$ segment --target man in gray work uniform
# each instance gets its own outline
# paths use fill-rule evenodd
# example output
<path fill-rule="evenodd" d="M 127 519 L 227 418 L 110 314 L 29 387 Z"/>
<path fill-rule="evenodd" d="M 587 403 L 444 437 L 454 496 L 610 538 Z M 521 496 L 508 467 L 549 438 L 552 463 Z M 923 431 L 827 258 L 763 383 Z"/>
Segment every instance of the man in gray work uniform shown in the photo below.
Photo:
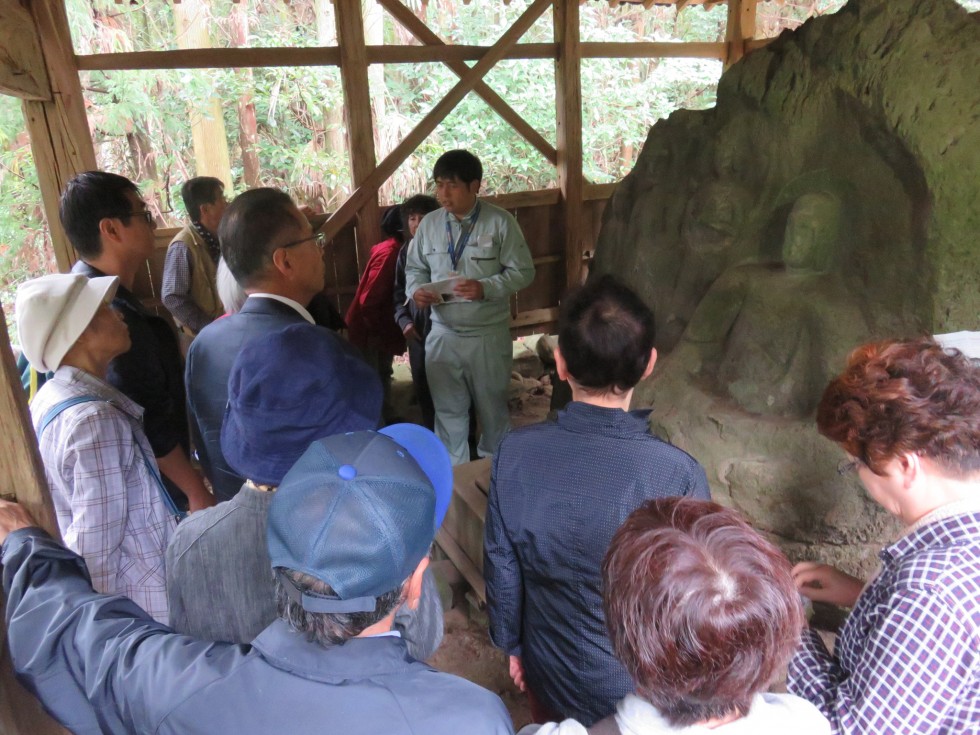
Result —
<path fill-rule="evenodd" d="M 441 155 L 433 169 L 437 197 L 443 209 L 428 214 L 420 224 L 408 254 L 406 266 L 406 291 L 419 307 L 432 306 L 432 329 L 426 341 L 426 370 L 435 408 L 435 432 L 448 448 L 454 465 L 470 461 L 467 439 L 471 401 L 483 432 L 478 445 L 479 456 L 490 456 L 509 427 L 507 397 L 512 361 L 512 343 L 509 331 L 509 296 L 530 284 L 535 274 L 531 254 L 514 217 L 503 209 L 477 199 L 483 176 L 480 160 L 466 150 L 453 150 Z"/>

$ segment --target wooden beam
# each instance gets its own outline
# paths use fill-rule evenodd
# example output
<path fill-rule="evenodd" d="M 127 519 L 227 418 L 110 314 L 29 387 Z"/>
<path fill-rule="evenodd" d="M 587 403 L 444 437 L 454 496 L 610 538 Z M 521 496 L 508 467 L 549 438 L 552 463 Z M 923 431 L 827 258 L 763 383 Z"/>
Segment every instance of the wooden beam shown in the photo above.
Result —
<path fill-rule="evenodd" d="M 441 528 L 436 533 L 435 541 L 471 587 L 482 608 L 486 603 L 485 581 L 481 572 L 465 553 L 459 545 L 449 534 L 445 529 Z"/>
<path fill-rule="evenodd" d="M 26 508 L 37 522 L 55 538 L 61 540 L 33 429 L 28 414 L 25 395 L 11 350 L 5 319 L 0 331 L 0 476 L 3 480 L 0 492 L 6 499 L 16 500 Z M 39 702 L 23 688 L 15 678 L 7 646 L 3 595 L 0 591 L 0 732 L 11 735 L 60 735 L 67 733 L 44 712 Z"/>
<path fill-rule="evenodd" d="M 725 59 L 728 49 L 728 44 L 721 42 L 581 42 L 581 58 L 706 58 Z"/>
<path fill-rule="evenodd" d="M 366 201 L 375 196 L 377 190 L 476 84 L 495 65 L 551 4 L 553 0 L 535 0 L 514 23 L 498 40 L 494 45 L 424 118 L 415 127 L 378 166 L 327 221 L 322 229 L 330 240 L 343 228 L 350 218 Z"/>
<path fill-rule="evenodd" d="M 32 2 L 31 9 L 52 91 L 52 102 L 25 100 L 23 106 L 39 181 L 43 205 L 59 270 L 67 271 L 77 258 L 61 227 L 58 212 L 60 194 L 66 182 L 76 173 L 96 168 L 96 161 L 77 69 L 75 65 L 71 38 L 63 2 Z"/>
<path fill-rule="evenodd" d="M 559 311 L 559 307 L 552 307 L 550 308 L 536 309 L 518 313 L 510 322 L 510 328 L 520 328 L 554 322 L 558 321 Z"/>
<path fill-rule="evenodd" d="M 0 92 L 23 99 L 52 101 L 52 93 L 41 51 L 37 30 L 30 12 L 17 0 L 0 0 Z"/>
<path fill-rule="evenodd" d="M 474 87 L 474 92 L 478 95 L 506 122 L 541 153 L 552 164 L 557 164 L 557 150 L 516 111 L 488 85 L 480 80 Z M 420 41 L 430 47 L 445 48 L 446 44 L 409 9 L 400 0 L 377 0 L 385 9 Z M 446 61 L 446 65 L 461 78 L 469 71 L 469 66 L 462 61 Z"/>
<path fill-rule="evenodd" d="M 560 190 L 556 188 L 495 195 L 486 197 L 488 201 L 504 209 L 512 210 L 521 208 L 554 205 L 560 202 Z"/>
<path fill-rule="evenodd" d="M 78 69 L 103 71 L 161 69 L 278 67 L 289 66 L 340 66 L 341 54 L 339 47 L 319 46 L 298 48 L 275 47 L 267 48 L 226 48 L 91 54 L 76 56 Z M 409 46 L 383 45 L 366 47 L 368 63 L 409 63 L 479 61 L 492 47 L 480 46 Z M 554 43 L 515 44 L 503 58 L 510 59 L 554 59 L 557 52 Z"/>
<path fill-rule="evenodd" d="M 274 48 L 238 48 L 192 49 L 176 51 L 150 51 L 80 55 L 76 57 L 78 69 L 103 71 L 165 69 L 280 67 L 291 66 L 340 66 L 341 53 L 338 47 Z M 725 58 L 728 46 L 723 42 L 589 42 L 581 44 L 581 58 Z M 466 61 L 480 61 L 491 47 L 466 45 L 431 45 L 419 46 L 377 45 L 365 47 L 369 64 L 460 63 Z M 512 60 L 557 58 L 557 45 L 553 43 L 515 44 L 502 58 Z"/>
<path fill-rule="evenodd" d="M 335 14 L 338 44 L 344 50 L 340 65 L 345 104 L 344 108 L 347 140 L 354 188 L 361 187 L 376 167 L 374 132 L 362 5 L 361 0 L 335 0 Z M 357 218 L 355 229 L 359 271 L 364 272 L 372 246 L 381 240 L 380 209 L 376 190 L 356 208 Z"/>
<path fill-rule="evenodd" d="M 582 104 L 581 88 L 580 23 L 579 5 L 573 2 L 555 2 L 554 34 L 559 50 L 556 66 L 556 105 L 559 160 L 558 165 L 559 186 L 562 194 L 562 225 L 566 271 L 566 283 L 569 287 L 579 285 L 582 275 L 582 222 L 581 217 L 583 201 Z"/>
<path fill-rule="evenodd" d="M 586 184 L 584 189 L 583 198 L 586 201 L 604 200 L 610 198 L 618 185 L 619 182 L 596 184 Z"/>

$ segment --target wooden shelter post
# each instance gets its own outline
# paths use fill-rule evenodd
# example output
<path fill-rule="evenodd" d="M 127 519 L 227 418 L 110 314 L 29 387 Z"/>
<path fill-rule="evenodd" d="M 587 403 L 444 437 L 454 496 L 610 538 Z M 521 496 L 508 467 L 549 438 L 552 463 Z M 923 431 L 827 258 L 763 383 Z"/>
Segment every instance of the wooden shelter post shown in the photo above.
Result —
<path fill-rule="evenodd" d="M 0 494 L 4 499 L 15 500 L 24 506 L 36 521 L 55 538 L 61 540 L 34 433 L 27 409 L 26 399 L 11 349 L 5 318 L 0 328 L 0 475 L 3 479 Z M 5 601 L 0 591 L 0 704 L 0 731 L 6 735 L 62 735 L 67 732 L 45 713 L 40 704 L 15 678 L 7 644 L 7 633 L 5 625 Z"/>
<path fill-rule="evenodd" d="M 356 191 L 376 168 L 376 158 L 368 70 L 368 62 L 361 0 L 335 0 L 338 45 L 342 48 L 340 67 L 345 104 L 345 120 L 353 183 Z M 359 270 L 363 272 L 373 245 L 381 240 L 380 213 L 377 191 L 371 197 L 367 197 L 357 208 L 357 219 L 355 228 Z"/>
<path fill-rule="evenodd" d="M 558 169 L 559 183 L 562 195 L 562 223 L 566 269 L 566 284 L 570 287 L 580 284 L 582 274 L 582 224 L 583 190 L 582 113 L 579 3 L 556 0 L 554 8 L 554 29 L 558 50 L 556 66 L 556 93 Z"/>
<path fill-rule="evenodd" d="M 724 66 L 726 70 L 744 56 L 746 52 L 746 41 L 754 38 L 756 27 L 756 8 L 758 0 L 728 0 L 728 13 L 726 31 L 726 39 L 728 50 Z"/>
<path fill-rule="evenodd" d="M 96 160 L 64 5 L 60 0 L 33 0 L 30 7 L 51 89 L 51 101 L 24 99 L 23 107 L 39 181 L 43 205 L 59 270 L 68 271 L 78 257 L 61 228 L 58 212 L 60 194 L 66 182 L 76 173 L 96 168 Z M 4 0 L 15 5 L 17 0 Z"/>

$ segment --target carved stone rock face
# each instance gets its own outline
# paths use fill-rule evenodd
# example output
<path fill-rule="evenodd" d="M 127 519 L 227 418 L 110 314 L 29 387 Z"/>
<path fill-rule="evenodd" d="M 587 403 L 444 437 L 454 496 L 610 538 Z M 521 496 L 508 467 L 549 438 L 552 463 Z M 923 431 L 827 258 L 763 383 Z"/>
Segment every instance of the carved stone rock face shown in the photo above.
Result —
<path fill-rule="evenodd" d="M 592 273 L 617 272 L 654 308 L 661 357 L 653 376 L 635 391 L 634 406 L 654 406 L 653 427 L 704 463 L 718 500 L 736 505 L 787 545 L 823 543 L 826 554 L 844 562 L 866 559 L 891 526 L 853 483 L 835 477 L 833 458 L 839 450 L 816 434 L 812 412 L 828 380 L 841 369 L 847 352 L 868 339 L 980 328 L 980 207 L 976 207 L 980 149 L 979 101 L 980 21 L 951 0 L 853 0 L 839 12 L 810 22 L 744 58 L 722 76 L 716 109 L 700 112 L 680 111 L 653 127 L 635 170 L 622 182 L 606 211 Z"/>

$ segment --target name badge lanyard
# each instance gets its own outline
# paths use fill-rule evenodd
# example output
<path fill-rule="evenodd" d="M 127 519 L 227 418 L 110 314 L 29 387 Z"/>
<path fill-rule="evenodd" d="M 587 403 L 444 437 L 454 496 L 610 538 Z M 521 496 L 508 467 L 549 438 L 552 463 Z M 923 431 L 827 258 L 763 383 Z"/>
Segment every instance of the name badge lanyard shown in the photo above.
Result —
<path fill-rule="evenodd" d="M 446 225 L 446 229 L 448 246 L 447 250 L 452 262 L 453 272 L 457 272 L 458 263 L 467 244 L 469 238 L 477 222 L 480 212 L 480 203 L 478 202 L 475 210 L 469 224 L 468 228 L 461 226 L 461 233 L 459 239 L 454 246 L 452 235 L 450 220 L 450 216 L 447 212 Z"/>

